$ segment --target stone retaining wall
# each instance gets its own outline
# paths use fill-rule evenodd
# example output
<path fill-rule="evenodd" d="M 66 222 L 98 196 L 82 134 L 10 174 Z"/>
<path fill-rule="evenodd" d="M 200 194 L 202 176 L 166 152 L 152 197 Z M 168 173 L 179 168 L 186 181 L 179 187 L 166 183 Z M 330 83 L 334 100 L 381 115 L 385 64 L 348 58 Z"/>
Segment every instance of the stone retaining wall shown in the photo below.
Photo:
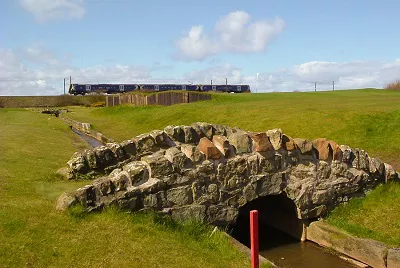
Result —
<path fill-rule="evenodd" d="M 369 265 L 375 268 L 396 268 L 400 267 L 400 249 L 393 249 L 380 242 L 370 239 L 357 238 L 346 233 L 322 221 L 317 221 L 311 223 L 307 229 L 307 240 L 314 242 L 322 246 L 333 249 L 333 250 Z"/>
<path fill-rule="evenodd" d="M 105 136 L 101 133 L 92 129 L 90 124 L 88 123 L 83 123 L 64 116 L 59 117 L 65 122 L 70 125 L 70 127 L 75 129 L 89 136 L 90 136 L 104 144 L 113 142 L 113 140 Z"/>
<path fill-rule="evenodd" d="M 75 153 L 67 163 L 69 179 L 91 178 L 95 180 L 88 185 L 72 192 L 64 193 L 58 200 L 56 209 L 63 210 L 75 204 L 81 204 L 87 211 L 100 210 L 108 206 L 114 206 L 131 211 L 146 210 L 155 210 L 169 215 L 176 220 L 183 220 L 193 218 L 216 225 L 235 224 L 239 208 L 245 204 L 259 197 L 284 193 L 295 205 L 298 218 L 304 220 L 322 217 L 336 206 L 354 197 L 362 196 L 377 185 L 392 180 L 398 180 L 397 174 L 390 165 L 370 156 L 364 150 L 351 148 L 323 138 L 312 141 L 298 138 L 293 139 L 279 129 L 275 129 L 257 133 L 249 132 L 236 128 L 199 122 L 188 126 L 168 126 L 163 130 L 157 130 L 137 136 L 121 143 L 112 143 L 90 150 Z"/>

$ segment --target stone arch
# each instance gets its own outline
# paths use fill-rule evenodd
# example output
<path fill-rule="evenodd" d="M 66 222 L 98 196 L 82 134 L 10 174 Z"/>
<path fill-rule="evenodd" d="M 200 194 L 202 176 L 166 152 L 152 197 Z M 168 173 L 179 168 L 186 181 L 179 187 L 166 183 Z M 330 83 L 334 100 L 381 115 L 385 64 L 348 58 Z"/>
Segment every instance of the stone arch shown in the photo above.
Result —
<path fill-rule="evenodd" d="M 131 211 L 146 210 L 155 210 L 169 215 L 176 220 L 183 220 L 193 218 L 216 225 L 227 225 L 235 222 L 238 216 L 239 208 L 260 197 L 285 193 L 295 206 L 298 219 L 304 220 L 323 216 L 337 205 L 355 196 L 362 196 L 376 185 L 399 178 L 392 167 L 376 158 L 371 158 L 365 151 L 344 146 L 338 146 L 335 142 L 325 139 L 308 140 L 297 138 L 293 139 L 278 129 L 269 130 L 265 132 L 249 132 L 236 128 L 199 122 L 188 126 L 168 126 L 163 131 L 157 130 L 120 143 L 112 143 L 91 150 L 75 153 L 67 163 L 68 179 L 93 178 L 93 183 L 72 192 L 65 193 L 57 200 L 57 209 L 62 210 L 79 203 L 88 211 L 99 210 L 112 205 Z"/>

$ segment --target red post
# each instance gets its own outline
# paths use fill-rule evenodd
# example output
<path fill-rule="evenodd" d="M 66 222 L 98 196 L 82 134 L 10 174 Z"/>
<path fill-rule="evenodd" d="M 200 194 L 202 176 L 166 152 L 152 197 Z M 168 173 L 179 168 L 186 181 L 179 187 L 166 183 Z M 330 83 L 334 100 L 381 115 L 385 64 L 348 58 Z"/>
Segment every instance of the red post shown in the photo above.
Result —
<path fill-rule="evenodd" d="M 251 211 L 250 212 L 250 234 L 251 242 L 250 240 L 251 246 L 251 262 L 252 268 L 259 268 L 259 240 L 258 219 L 258 212 L 257 210 L 253 210 Z"/>

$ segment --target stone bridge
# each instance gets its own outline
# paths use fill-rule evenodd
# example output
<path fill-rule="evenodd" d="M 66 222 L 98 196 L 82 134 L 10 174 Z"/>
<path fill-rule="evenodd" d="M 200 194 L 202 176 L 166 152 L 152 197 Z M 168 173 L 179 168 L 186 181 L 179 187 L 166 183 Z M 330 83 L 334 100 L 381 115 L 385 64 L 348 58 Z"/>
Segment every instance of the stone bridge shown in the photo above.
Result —
<path fill-rule="evenodd" d="M 323 138 L 311 141 L 299 138 L 293 139 L 278 129 L 255 133 L 225 126 L 202 123 L 195 123 L 190 126 L 168 126 L 163 131 L 157 130 L 120 143 L 112 143 L 90 150 L 75 153 L 68 162 L 65 173 L 69 179 L 94 179 L 92 183 L 75 191 L 62 194 L 57 201 L 57 210 L 65 210 L 72 205 L 81 204 L 87 211 L 100 210 L 109 206 L 116 206 L 122 209 L 131 211 L 154 210 L 171 215 L 174 220 L 184 220 L 192 218 L 216 225 L 234 224 L 238 216 L 239 208 L 258 198 L 273 195 L 284 195 L 293 205 L 296 217 L 303 220 L 322 217 L 340 203 L 347 202 L 350 198 L 364 196 L 366 192 L 378 185 L 393 180 L 398 180 L 398 176 L 391 166 L 375 158 L 370 157 L 364 150 L 351 148 Z"/>

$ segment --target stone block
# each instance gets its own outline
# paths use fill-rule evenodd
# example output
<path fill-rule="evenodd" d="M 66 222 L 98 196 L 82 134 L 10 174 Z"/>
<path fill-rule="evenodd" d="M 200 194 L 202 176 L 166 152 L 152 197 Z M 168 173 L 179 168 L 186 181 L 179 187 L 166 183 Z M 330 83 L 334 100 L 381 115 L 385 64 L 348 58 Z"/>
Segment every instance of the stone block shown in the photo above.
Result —
<path fill-rule="evenodd" d="M 193 127 L 189 126 L 183 126 L 184 138 L 184 142 L 187 143 L 196 144 L 198 143 L 200 138 L 199 137 L 197 133 Z"/>
<path fill-rule="evenodd" d="M 109 176 L 110 180 L 113 184 L 116 192 L 125 190 L 132 185 L 129 173 L 126 171 L 121 171 L 117 173 Z"/>
<path fill-rule="evenodd" d="M 228 137 L 230 144 L 234 146 L 237 154 L 246 153 L 248 153 L 252 151 L 251 139 L 245 131 L 241 131 L 230 134 Z"/>
<path fill-rule="evenodd" d="M 234 208 L 221 205 L 210 205 L 207 210 L 207 222 L 214 225 L 219 225 L 224 226 L 228 224 L 232 224 L 235 223 L 239 212 L 237 208 Z"/>
<path fill-rule="evenodd" d="M 211 140 L 214 134 L 215 134 L 214 130 L 213 125 L 208 123 L 202 122 L 197 122 L 191 125 L 193 128 L 197 133 L 199 138 L 206 137 Z"/>
<path fill-rule="evenodd" d="M 192 166 L 192 164 L 189 158 L 180 150 L 176 147 L 172 147 L 168 149 L 167 149 L 165 153 L 165 158 L 172 163 L 172 165 L 180 170 L 185 169 L 183 168 L 188 168 Z"/>
<path fill-rule="evenodd" d="M 97 147 L 93 150 L 96 156 L 98 167 L 106 167 L 112 165 L 116 163 L 117 159 L 113 152 L 108 148 L 105 146 L 99 146 L 101 147 Z"/>
<path fill-rule="evenodd" d="M 167 200 L 172 203 L 172 204 L 181 206 L 184 205 L 188 205 L 192 203 L 193 201 L 192 190 L 190 184 L 189 186 L 185 186 L 174 188 L 167 190 L 166 195 Z"/>
<path fill-rule="evenodd" d="M 398 175 L 397 173 L 392 166 L 386 163 L 384 163 L 385 171 L 385 181 L 386 183 L 390 181 L 398 181 Z"/>
<path fill-rule="evenodd" d="M 282 134 L 282 148 L 288 151 L 294 150 L 297 149 L 297 146 L 293 139 L 289 136 L 285 134 Z"/>
<path fill-rule="evenodd" d="M 293 140 L 296 146 L 300 149 L 301 153 L 301 154 L 305 154 L 311 152 L 313 148 L 313 145 L 309 140 L 300 138 L 294 138 Z"/>
<path fill-rule="evenodd" d="M 56 209 L 60 211 L 65 211 L 70 207 L 76 204 L 78 204 L 78 200 L 74 194 L 72 193 L 64 193 L 57 199 Z"/>
<path fill-rule="evenodd" d="M 158 149 L 159 148 L 155 148 L 156 143 L 153 137 L 148 133 L 147 134 L 143 134 L 133 138 L 133 140 L 136 144 L 136 148 L 137 152 L 141 153 L 146 152 L 154 151 Z"/>
<path fill-rule="evenodd" d="M 400 266 L 400 248 L 391 248 L 393 249 L 389 249 L 387 257 L 387 268 L 399 268 Z"/>
<path fill-rule="evenodd" d="M 170 175 L 173 171 L 172 163 L 168 161 L 168 159 L 160 152 L 158 152 L 153 154 L 142 157 L 141 160 L 147 163 L 150 167 L 150 177 L 158 178 L 159 177 L 166 176 Z"/>
<path fill-rule="evenodd" d="M 197 146 L 189 144 L 182 144 L 181 146 L 181 150 L 189 159 L 195 163 L 201 162 L 205 160 L 205 159 L 204 155 L 200 152 Z"/>
<path fill-rule="evenodd" d="M 269 137 L 269 141 L 270 141 L 275 150 L 279 150 L 282 146 L 282 130 L 280 129 L 272 129 L 267 131 L 267 136 Z"/>
<path fill-rule="evenodd" d="M 175 141 L 182 143 L 186 142 L 185 141 L 185 134 L 184 130 L 182 126 L 167 126 L 164 130 L 166 134 L 170 137 Z"/>
<path fill-rule="evenodd" d="M 218 159 L 221 157 L 221 153 L 218 149 L 207 137 L 202 137 L 204 138 L 201 138 L 199 143 L 198 146 L 199 151 L 204 154 L 206 159 Z"/>
<path fill-rule="evenodd" d="M 123 167 L 123 170 L 127 172 L 130 178 L 132 186 L 138 186 L 145 183 L 149 180 L 150 176 L 148 168 L 145 162 L 136 161 L 134 162 L 129 163 Z"/>
<path fill-rule="evenodd" d="M 343 154 L 339 146 L 336 142 L 329 140 L 328 139 L 329 146 L 330 146 L 332 150 L 333 156 L 332 160 L 337 161 L 342 161 Z"/>
<path fill-rule="evenodd" d="M 387 249 L 386 245 L 380 242 L 369 239 L 356 238 L 322 221 L 315 222 L 312 222 L 307 229 L 307 239 L 320 245 L 331 249 L 367 264 L 373 267 L 380 268 L 386 268 L 385 259 L 386 259 Z"/>
<path fill-rule="evenodd" d="M 90 166 L 89 166 L 87 161 L 82 153 L 77 152 L 75 153 L 74 153 L 70 160 L 67 163 L 68 166 L 70 170 L 74 172 L 83 174 L 89 171 Z"/>
<path fill-rule="evenodd" d="M 368 159 L 370 160 L 369 166 L 370 168 L 369 172 L 373 174 L 375 173 L 380 174 L 378 175 L 383 176 L 385 171 L 385 166 L 383 162 L 378 158 L 372 158 Z"/>
<path fill-rule="evenodd" d="M 249 133 L 249 135 L 253 142 L 253 150 L 257 152 L 262 152 L 271 151 L 275 150 L 267 135 L 267 133 L 263 132 L 259 133 Z"/>
<path fill-rule="evenodd" d="M 132 158 L 132 157 L 136 156 L 136 145 L 134 141 L 132 140 L 125 140 L 120 144 L 126 155 L 127 155 Z"/>
<path fill-rule="evenodd" d="M 171 216 L 173 220 L 182 222 L 192 220 L 203 222 L 205 222 L 204 221 L 206 217 L 206 206 L 202 205 L 186 205 L 188 206 L 176 207 L 171 208 Z"/>
<path fill-rule="evenodd" d="M 106 146 L 108 148 L 113 152 L 117 160 L 117 161 L 121 161 L 125 159 L 126 157 L 125 151 L 124 151 L 122 146 L 120 144 L 116 143 L 107 143 Z"/>
<path fill-rule="evenodd" d="M 332 160 L 332 151 L 330 147 L 329 142 L 324 138 L 319 138 L 312 141 L 312 143 L 313 147 L 317 150 L 318 154 L 318 159 L 321 160 L 327 161 Z"/>
<path fill-rule="evenodd" d="M 235 156 L 235 150 L 233 146 L 229 144 L 229 143 L 228 139 L 224 136 L 218 135 L 214 135 L 213 138 L 213 143 L 219 150 L 225 158 L 230 158 Z"/>
<path fill-rule="evenodd" d="M 284 173 L 279 173 L 264 175 L 259 175 L 251 176 L 250 178 L 252 182 L 252 185 L 255 190 L 257 195 L 259 196 L 276 195 L 281 193 L 284 187 Z"/>
<path fill-rule="evenodd" d="M 151 137 L 154 139 L 155 143 L 155 145 L 161 148 L 167 148 L 171 147 L 176 146 L 175 142 L 163 131 L 159 130 L 155 130 L 155 131 L 150 132 Z"/>

